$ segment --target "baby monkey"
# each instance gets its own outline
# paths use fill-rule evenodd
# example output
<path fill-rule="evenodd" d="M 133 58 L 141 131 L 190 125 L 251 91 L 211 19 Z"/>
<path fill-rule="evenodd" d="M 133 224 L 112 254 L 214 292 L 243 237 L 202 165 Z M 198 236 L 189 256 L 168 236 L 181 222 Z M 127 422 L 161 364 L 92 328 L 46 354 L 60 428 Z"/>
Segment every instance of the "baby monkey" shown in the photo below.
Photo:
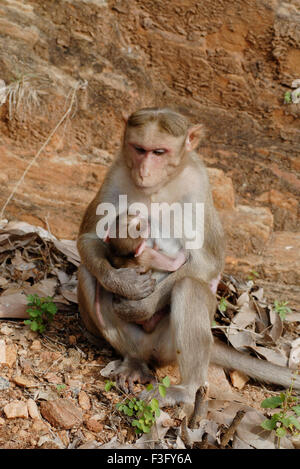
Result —
<path fill-rule="evenodd" d="M 112 266 L 116 268 L 139 268 L 141 273 L 153 270 L 152 276 L 158 282 L 165 278 L 168 272 L 173 272 L 180 268 L 186 261 L 186 257 L 178 239 L 164 239 L 160 236 L 155 238 L 150 238 L 150 226 L 148 221 L 145 217 L 133 215 L 124 214 L 117 216 L 114 237 L 108 233 L 105 240 L 109 245 L 108 259 L 110 260 Z M 150 319 L 136 323 L 141 325 L 146 333 L 150 333 L 154 330 L 157 324 L 165 314 L 164 310 L 155 313 Z"/>

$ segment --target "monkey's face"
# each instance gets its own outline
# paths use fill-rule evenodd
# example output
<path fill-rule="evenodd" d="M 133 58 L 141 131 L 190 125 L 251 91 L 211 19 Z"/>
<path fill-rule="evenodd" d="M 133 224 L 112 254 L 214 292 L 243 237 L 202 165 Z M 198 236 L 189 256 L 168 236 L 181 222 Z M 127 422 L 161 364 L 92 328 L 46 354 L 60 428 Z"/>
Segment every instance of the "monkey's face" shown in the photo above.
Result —
<path fill-rule="evenodd" d="M 130 171 L 133 182 L 140 188 L 149 189 L 154 189 L 167 182 L 168 178 L 177 170 L 180 165 L 185 153 L 185 137 L 175 137 L 159 130 L 156 123 L 151 123 L 142 127 L 136 127 L 127 129 L 124 144 L 124 154 L 127 165 Z"/>

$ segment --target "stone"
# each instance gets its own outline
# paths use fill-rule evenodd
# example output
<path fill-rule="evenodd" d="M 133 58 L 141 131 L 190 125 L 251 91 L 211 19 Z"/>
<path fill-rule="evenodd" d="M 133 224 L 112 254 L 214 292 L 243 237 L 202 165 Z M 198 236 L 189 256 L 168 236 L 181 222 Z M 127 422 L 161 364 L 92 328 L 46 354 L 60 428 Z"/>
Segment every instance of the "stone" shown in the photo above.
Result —
<path fill-rule="evenodd" d="M 28 399 L 27 404 L 29 415 L 32 419 L 41 419 L 41 418 L 36 402 L 32 399 Z"/>
<path fill-rule="evenodd" d="M 10 386 L 9 380 L 7 380 L 7 379 L 0 376 L 0 391 L 2 391 L 8 389 Z"/>
<path fill-rule="evenodd" d="M 36 386 L 36 382 L 31 379 L 24 376 L 15 376 L 13 379 L 14 383 L 21 387 L 28 388 Z"/>
<path fill-rule="evenodd" d="M 4 324 L 5 325 L 2 325 L 0 329 L 0 333 L 4 335 L 9 335 L 13 332 L 13 328 L 10 327 Z"/>
<path fill-rule="evenodd" d="M 91 406 L 90 398 L 89 397 L 85 391 L 80 391 L 78 396 L 78 400 L 79 404 L 82 409 L 87 411 L 90 410 Z"/>
<path fill-rule="evenodd" d="M 28 410 L 27 403 L 19 400 L 16 400 L 9 403 L 4 406 L 3 410 L 5 414 L 8 419 L 19 418 L 28 418 Z"/>
<path fill-rule="evenodd" d="M 55 428 L 70 429 L 75 426 L 79 426 L 83 421 L 83 415 L 81 410 L 71 401 L 67 399 L 61 399 L 44 402 L 41 403 L 40 410 L 43 417 L 51 423 Z"/>
<path fill-rule="evenodd" d="M 32 424 L 32 431 L 37 433 L 40 434 L 45 434 L 49 433 L 49 429 L 48 424 L 39 419 L 34 419 L 33 423 Z"/>
<path fill-rule="evenodd" d="M 30 347 L 30 350 L 37 351 L 41 350 L 41 342 L 38 340 L 34 340 Z"/>
<path fill-rule="evenodd" d="M 231 178 L 225 175 L 224 171 L 216 168 L 207 168 L 209 179 L 212 189 L 213 198 L 214 204 L 217 210 L 229 210 L 234 208 L 235 204 L 235 197 L 233 185 Z"/>
<path fill-rule="evenodd" d="M 16 361 L 17 357 L 17 347 L 13 344 L 6 344 L 4 340 L 0 339 L 0 364 L 6 365 L 10 368 L 12 368 Z"/>
<path fill-rule="evenodd" d="M 98 433 L 103 430 L 103 425 L 100 421 L 95 418 L 90 418 L 85 424 L 88 429 L 89 430 L 93 432 Z"/>

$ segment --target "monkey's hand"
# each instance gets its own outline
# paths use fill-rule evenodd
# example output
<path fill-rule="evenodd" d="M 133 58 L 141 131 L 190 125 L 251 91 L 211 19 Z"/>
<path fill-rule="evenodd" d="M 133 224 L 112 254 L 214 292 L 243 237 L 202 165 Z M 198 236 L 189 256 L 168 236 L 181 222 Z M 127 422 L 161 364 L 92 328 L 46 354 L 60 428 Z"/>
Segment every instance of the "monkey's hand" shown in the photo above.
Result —
<path fill-rule="evenodd" d="M 144 298 L 151 294 L 154 291 L 156 282 L 155 279 L 151 279 L 151 272 L 144 273 L 142 268 L 122 268 L 118 269 L 112 269 L 110 273 L 109 278 L 106 283 L 104 288 L 119 296 L 127 298 L 129 300 L 139 300 Z"/>

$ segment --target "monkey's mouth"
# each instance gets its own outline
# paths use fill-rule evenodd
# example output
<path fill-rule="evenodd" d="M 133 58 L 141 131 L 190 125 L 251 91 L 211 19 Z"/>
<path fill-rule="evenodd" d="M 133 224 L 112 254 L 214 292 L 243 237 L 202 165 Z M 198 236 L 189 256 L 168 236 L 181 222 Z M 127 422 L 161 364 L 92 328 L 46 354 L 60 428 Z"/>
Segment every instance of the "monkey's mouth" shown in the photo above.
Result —
<path fill-rule="evenodd" d="M 142 188 L 146 188 L 150 189 L 156 187 L 159 183 L 160 181 L 155 180 L 152 176 L 151 178 L 152 175 L 150 174 L 146 176 L 142 176 L 136 171 L 134 171 L 132 175 L 134 181 L 137 187 Z"/>

